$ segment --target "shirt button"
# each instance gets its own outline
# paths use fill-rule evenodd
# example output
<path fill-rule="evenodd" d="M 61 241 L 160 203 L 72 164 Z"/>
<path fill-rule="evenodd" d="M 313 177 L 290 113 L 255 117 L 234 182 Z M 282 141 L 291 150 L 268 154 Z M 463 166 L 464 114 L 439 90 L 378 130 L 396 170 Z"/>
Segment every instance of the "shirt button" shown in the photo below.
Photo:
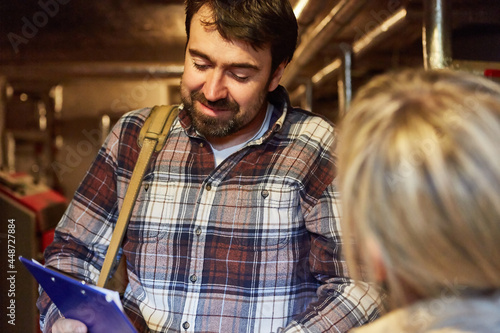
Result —
<path fill-rule="evenodd" d="M 204 143 L 202 142 L 199 144 L 200 148 L 203 148 L 204 147 Z"/>
<path fill-rule="evenodd" d="M 190 276 L 190 280 L 193 284 L 194 283 L 197 281 L 197 276 L 194 274 Z"/>
<path fill-rule="evenodd" d="M 210 183 L 209 182 L 206 186 L 206 190 L 208 191 L 212 190 L 210 189 L 212 188 Z"/>
<path fill-rule="evenodd" d="M 195 232 L 197 236 L 200 236 L 202 233 L 202 229 L 199 227 L 198 227 Z"/>
<path fill-rule="evenodd" d="M 263 190 L 261 193 L 261 194 L 263 198 L 267 198 L 269 195 L 269 191 L 267 190 Z"/>
<path fill-rule="evenodd" d="M 189 329 L 190 325 L 188 322 L 184 322 L 182 325 L 182 326 L 185 330 Z"/>

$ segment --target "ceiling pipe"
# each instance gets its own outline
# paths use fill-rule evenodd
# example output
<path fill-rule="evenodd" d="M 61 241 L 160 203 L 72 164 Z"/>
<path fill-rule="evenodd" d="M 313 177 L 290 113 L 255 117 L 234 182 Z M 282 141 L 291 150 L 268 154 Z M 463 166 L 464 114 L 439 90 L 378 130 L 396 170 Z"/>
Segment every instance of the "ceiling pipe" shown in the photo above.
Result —
<path fill-rule="evenodd" d="M 298 0 L 294 7 L 294 13 L 297 19 L 299 26 L 299 30 L 301 26 L 302 27 L 309 26 L 314 20 L 320 11 L 324 10 L 324 6 L 326 5 L 324 1 L 308 0 Z"/>
<path fill-rule="evenodd" d="M 7 80 L 46 79 L 57 80 L 69 78 L 89 77 L 112 78 L 116 77 L 139 78 L 143 78 L 146 76 L 152 76 L 158 78 L 177 78 L 181 76 L 183 72 L 183 65 L 141 62 L 128 62 L 118 63 L 96 62 L 74 62 L 66 63 L 47 63 L 24 65 L 0 65 L 0 75 L 6 76 Z"/>
<path fill-rule="evenodd" d="M 312 77 L 312 81 L 315 85 L 319 85 L 326 79 L 331 77 L 336 74 L 342 65 L 342 61 L 340 57 L 335 59 L 331 63 L 324 67 L 320 70 Z"/>
<path fill-rule="evenodd" d="M 424 52 L 424 69 L 440 69 L 449 67 L 452 62 L 451 39 L 451 30 L 450 17 L 451 13 L 450 8 L 450 1 L 446 0 L 424 0 L 424 21 L 422 35 L 422 40 Z"/>
<path fill-rule="evenodd" d="M 293 9 L 295 15 L 297 19 L 297 21 L 299 21 L 303 14 L 304 10 L 307 6 L 309 4 L 309 0 L 298 0 L 298 1 Z"/>
<path fill-rule="evenodd" d="M 342 54 L 342 64 L 341 68 L 342 70 L 338 78 L 337 84 L 339 101 L 339 117 L 343 117 L 347 112 L 349 108 L 352 98 L 352 58 L 353 52 L 351 46 L 345 43 L 341 43 L 340 47 Z"/>
<path fill-rule="evenodd" d="M 352 56 L 358 58 L 365 54 L 368 51 L 387 38 L 393 33 L 401 28 L 405 23 L 408 16 L 408 11 L 404 8 L 402 8 L 372 30 L 355 41 L 352 48 Z M 338 57 L 329 64 L 321 69 L 315 74 L 313 76 L 311 80 L 315 86 L 320 85 L 327 79 L 337 75 L 342 66 L 343 62 L 341 57 Z M 295 91 L 290 95 L 300 99 L 300 94 L 305 92 L 300 90 Z"/>
<path fill-rule="evenodd" d="M 294 57 L 284 74 L 281 82 L 285 86 L 289 86 L 296 77 L 303 66 L 307 65 L 312 58 L 333 38 L 346 27 L 353 18 L 361 11 L 362 7 L 366 4 L 367 0 L 342 0 L 337 4 L 321 22 L 305 33 L 295 53 Z"/>
<path fill-rule="evenodd" d="M 357 57 L 361 57 L 363 55 L 375 46 L 381 42 L 387 39 L 390 34 L 395 31 L 399 31 L 400 29 L 405 23 L 408 13 L 407 8 L 402 8 L 395 13 L 372 30 L 370 31 L 354 42 L 353 47 L 353 52 Z"/>

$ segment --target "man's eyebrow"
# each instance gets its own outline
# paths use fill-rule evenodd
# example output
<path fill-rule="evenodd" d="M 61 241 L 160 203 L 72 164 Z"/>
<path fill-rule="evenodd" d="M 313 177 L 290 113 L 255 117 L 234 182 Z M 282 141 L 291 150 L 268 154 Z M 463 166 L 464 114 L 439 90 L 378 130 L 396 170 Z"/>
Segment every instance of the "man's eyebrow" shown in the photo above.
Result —
<path fill-rule="evenodd" d="M 249 63 L 244 62 L 240 63 L 236 62 L 231 62 L 233 63 L 226 64 L 225 67 L 234 68 L 253 69 L 251 70 L 259 71 L 260 67 L 257 66 Z M 201 52 L 194 49 L 189 49 L 189 52 L 192 57 L 199 57 L 204 59 L 210 62 L 213 62 L 211 58 L 207 55 Z"/>
<path fill-rule="evenodd" d="M 191 56 L 199 57 L 205 59 L 209 61 L 211 61 L 210 57 L 199 51 L 193 49 L 189 49 L 189 52 Z"/>

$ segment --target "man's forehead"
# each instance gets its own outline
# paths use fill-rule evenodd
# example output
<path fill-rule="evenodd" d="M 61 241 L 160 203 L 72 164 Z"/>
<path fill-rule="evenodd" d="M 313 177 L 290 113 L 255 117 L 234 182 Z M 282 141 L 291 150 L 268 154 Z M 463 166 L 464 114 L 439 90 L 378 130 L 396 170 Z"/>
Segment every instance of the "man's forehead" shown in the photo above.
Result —
<path fill-rule="evenodd" d="M 232 39 L 229 36 L 227 37 L 220 35 L 220 30 L 219 32 L 216 23 L 215 25 L 215 20 L 214 13 L 212 9 L 208 4 L 205 4 L 194 14 L 190 24 L 191 26 L 191 33 L 198 28 L 193 26 L 201 26 L 204 31 L 209 33 L 214 32 L 218 33 L 223 40 L 228 43 L 241 45 L 245 44 L 252 49 L 257 52 L 271 50 L 271 43 L 266 43 L 262 45 L 256 46 L 245 40 L 236 38 Z"/>
<path fill-rule="evenodd" d="M 212 9 L 209 5 L 205 4 L 195 13 L 191 22 L 191 25 L 196 24 L 200 24 L 210 29 L 216 29 L 214 13 Z"/>

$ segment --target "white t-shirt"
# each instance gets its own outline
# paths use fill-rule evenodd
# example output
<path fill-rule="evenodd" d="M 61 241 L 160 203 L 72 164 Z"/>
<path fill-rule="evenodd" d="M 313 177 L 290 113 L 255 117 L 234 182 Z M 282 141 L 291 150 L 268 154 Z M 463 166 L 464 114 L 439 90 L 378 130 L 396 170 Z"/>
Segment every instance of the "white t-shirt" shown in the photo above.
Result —
<path fill-rule="evenodd" d="M 268 103 L 268 105 L 265 118 L 258 132 L 253 137 L 246 141 L 240 144 L 221 150 L 215 149 L 212 145 L 212 149 L 214 153 L 216 166 L 217 166 L 224 160 L 231 155 L 237 151 L 249 142 L 253 140 L 257 139 L 263 136 L 269 128 L 271 119 L 271 116 L 273 108 L 272 104 Z"/>

